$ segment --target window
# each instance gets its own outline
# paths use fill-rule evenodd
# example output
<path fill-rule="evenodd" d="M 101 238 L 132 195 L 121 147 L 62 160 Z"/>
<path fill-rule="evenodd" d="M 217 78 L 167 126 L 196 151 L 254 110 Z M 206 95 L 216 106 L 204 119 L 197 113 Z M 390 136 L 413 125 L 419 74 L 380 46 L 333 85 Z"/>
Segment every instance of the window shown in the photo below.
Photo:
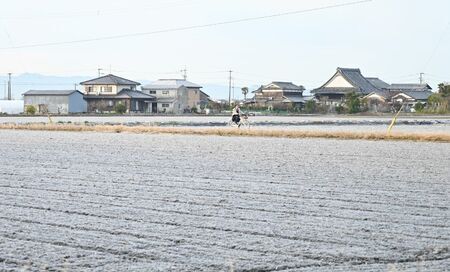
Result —
<path fill-rule="evenodd" d="M 114 101 L 110 100 L 108 102 L 108 106 L 112 107 L 114 103 L 112 102 Z"/>
<path fill-rule="evenodd" d="M 104 90 L 106 92 L 112 92 L 112 86 L 106 86 Z"/>
<path fill-rule="evenodd" d="M 168 95 L 169 93 L 169 91 L 162 91 L 163 96 L 164 95 Z"/>
<path fill-rule="evenodd" d="M 156 91 L 155 90 L 151 90 L 150 89 L 149 94 L 156 94 Z"/>
<path fill-rule="evenodd" d="M 169 106 L 169 104 L 162 104 L 163 109 L 164 108 L 168 108 Z"/>
<path fill-rule="evenodd" d="M 89 93 L 93 91 L 93 90 L 92 86 L 87 86 L 86 89 L 87 93 Z"/>

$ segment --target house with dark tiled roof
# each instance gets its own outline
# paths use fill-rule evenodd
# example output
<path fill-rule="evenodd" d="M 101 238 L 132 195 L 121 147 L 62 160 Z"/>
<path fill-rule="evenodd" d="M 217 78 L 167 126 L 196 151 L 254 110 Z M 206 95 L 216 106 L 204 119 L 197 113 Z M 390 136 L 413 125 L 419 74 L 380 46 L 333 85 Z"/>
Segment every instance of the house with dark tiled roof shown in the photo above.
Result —
<path fill-rule="evenodd" d="M 87 102 L 88 106 L 87 107 L 88 112 L 114 112 L 117 105 L 122 104 L 126 106 L 126 112 L 138 112 L 143 113 L 150 112 L 156 112 L 156 99 L 154 96 L 137 91 L 136 88 L 140 83 L 120 77 L 110 74 L 79 83 L 84 87 L 84 98 Z"/>
<path fill-rule="evenodd" d="M 344 100 L 346 94 L 354 92 L 355 93 L 362 96 L 367 95 L 374 92 L 381 91 L 370 80 L 364 77 L 361 73 L 360 69 L 350 68 L 337 68 L 335 74 L 324 84 L 320 87 L 311 91 L 318 100 L 324 104 L 335 105 L 341 104 Z M 373 82 L 377 80 L 372 79 Z"/>
<path fill-rule="evenodd" d="M 370 111 L 391 111 L 393 103 L 406 103 L 404 108 L 407 110 L 412 107 L 418 102 L 425 103 L 431 94 L 431 87 L 427 84 L 389 84 L 378 78 L 374 77 L 364 77 L 359 69 L 349 68 L 337 68 L 336 73 L 322 86 L 312 91 L 315 97 L 322 103 L 329 106 L 341 104 L 344 100 L 347 93 L 355 92 L 365 101 Z"/>
<path fill-rule="evenodd" d="M 302 107 L 305 102 L 303 95 L 303 91 L 306 89 L 301 85 L 296 85 L 291 82 L 274 81 L 266 85 L 264 85 L 252 92 L 254 95 L 253 101 L 257 106 L 264 107 L 270 107 L 276 109 L 285 109 L 289 107 Z"/>

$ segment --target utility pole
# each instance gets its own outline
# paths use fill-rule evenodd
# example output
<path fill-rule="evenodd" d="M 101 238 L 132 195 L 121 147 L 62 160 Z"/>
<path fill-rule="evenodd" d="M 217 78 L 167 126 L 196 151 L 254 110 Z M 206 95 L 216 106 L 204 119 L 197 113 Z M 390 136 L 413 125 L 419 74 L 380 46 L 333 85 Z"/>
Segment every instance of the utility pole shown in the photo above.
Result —
<path fill-rule="evenodd" d="M 74 83 L 74 90 L 77 90 L 77 85 L 78 84 Z"/>
<path fill-rule="evenodd" d="M 232 96 L 234 102 L 235 99 L 235 81 L 233 78 L 232 85 Z"/>
<path fill-rule="evenodd" d="M 424 73 L 422 71 L 420 74 L 419 81 L 420 79 L 420 84 L 423 84 L 423 77 Z"/>
<path fill-rule="evenodd" d="M 229 106 L 231 106 L 231 94 L 232 84 L 231 86 L 232 82 L 232 72 L 234 71 L 230 70 L 229 73 Z"/>
<path fill-rule="evenodd" d="M 11 85 L 11 74 L 13 73 L 8 73 L 8 100 L 12 100 Z"/>
<path fill-rule="evenodd" d="M 187 71 L 186 67 L 183 69 L 179 71 L 183 73 L 183 75 L 184 80 L 187 80 Z"/>
<path fill-rule="evenodd" d="M 101 68 L 96 69 L 98 70 L 98 77 L 101 77 L 102 73 L 102 70 L 104 69 Z"/>

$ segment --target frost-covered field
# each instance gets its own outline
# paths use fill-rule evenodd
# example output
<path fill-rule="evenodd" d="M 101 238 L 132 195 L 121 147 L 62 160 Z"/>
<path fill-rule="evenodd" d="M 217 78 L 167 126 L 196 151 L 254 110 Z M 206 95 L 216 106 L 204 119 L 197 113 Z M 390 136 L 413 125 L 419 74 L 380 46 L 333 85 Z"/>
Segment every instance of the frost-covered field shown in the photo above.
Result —
<path fill-rule="evenodd" d="M 352 141 L 345 140 L 248 138 L 233 137 L 17 131 L 2 130 L 0 136 L 0 270 L 14 270 L 121 271 L 385 271 L 446 271 L 450 265 L 450 144 L 435 143 Z"/>
<path fill-rule="evenodd" d="M 294 130 L 323 131 L 368 132 L 385 132 L 392 120 L 392 116 L 332 116 L 327 115 L 323 116 L 249 116 L 251 127 L 261 129 Z M 54 123 L 66 123 L 91 124 L 89 125 L 102 124 L 123 125 L 134 126 L 138 125 L 142 126 L 189 127 L 225 127 L 230 119 L 230 116 L 172 116 L 167 116 L 54 116 L 51 118 Z M 450 133 L 450 116 L 400 116 L 397 121 L 394 131 L 401 132 L 432 133 Z M 0 124 L 7 123 L 19 124 L 30 123 L 48 123 L 50 118 L 43 116 L 36 116 L 32 117 L 20 116 L 21 117 L 14 116 L 10 117 L 0 117 Z"/>

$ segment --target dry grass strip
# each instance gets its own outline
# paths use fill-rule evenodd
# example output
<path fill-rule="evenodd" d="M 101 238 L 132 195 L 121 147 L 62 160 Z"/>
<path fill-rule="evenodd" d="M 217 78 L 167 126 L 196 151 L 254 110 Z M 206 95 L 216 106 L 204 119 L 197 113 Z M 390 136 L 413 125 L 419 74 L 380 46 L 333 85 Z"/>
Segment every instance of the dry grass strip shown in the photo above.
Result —
<path fill-rule="evenodd" d="M 142 126 L 104 125 L 63 124 L 46 124 L 40 123 L 38 124 L 0 124 L 0 129 L 25 130 L 60 131 L 85 132 L 101 132 L 120 133 L 124 132 L 131 133 L 166 134 L 203 135 L 234 136 L 270 137 L 289 138 L 318 138 L 341 139 L 385 140 L 411 141 L 432 142 L 443 142 L 450 143 L 450 133 L 400 133 L 398 132 L 389 134 L 378 132 L 360 132 L 318 131 L 259 129 L 215 128 L 188 128 L 166 127 Z"/>

